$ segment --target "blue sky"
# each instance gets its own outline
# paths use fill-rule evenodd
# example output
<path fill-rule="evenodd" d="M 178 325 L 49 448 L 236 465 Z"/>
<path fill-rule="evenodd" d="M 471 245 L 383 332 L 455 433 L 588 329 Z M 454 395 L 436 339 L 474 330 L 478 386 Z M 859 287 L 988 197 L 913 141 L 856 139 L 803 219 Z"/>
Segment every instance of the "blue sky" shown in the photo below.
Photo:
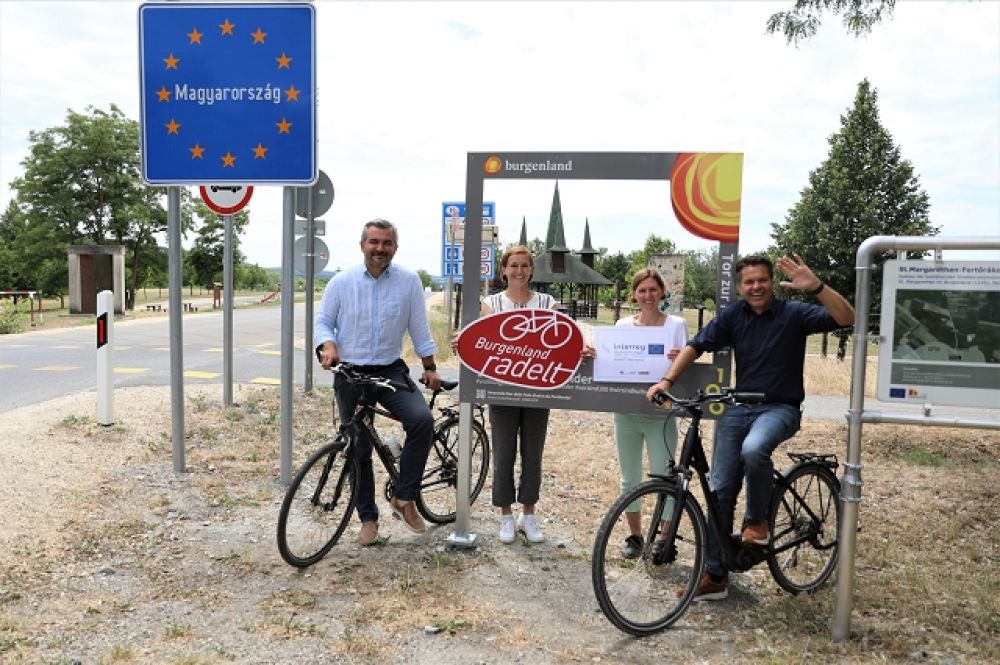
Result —
<path fill-rule="evenodd" d="M 796 48 L 763 30 L 768 16 L 793 2 L 337 2 L 320 0 L 317 5 L 318 163 L 334 182 L 336 198 L 325 218 L 332 267 L 351 265 L 361 258 L 356 241 L 363 221 L 379 216 L 395 221 L 402 232 L 397 262 L 439 273 L 441 202 L 464 197 L 466 152 L 541 151 L 744 152 L 741 251 L 762 249 L 770 243 L 770 223 L 782 221 L 815 168 L 828 156 L 828 137 L 840 128 L 840 116 L 851 106 L 858 83 L 866 76 L 878 92 L 882 120 L 930 196 L 932 221 L 945 236 L 1000 234 L 1000 2 L 957 0 L 897 3 L 894 16 L 863 39 L 847 35 L 837 17 L 828 17 L 817 36 Z M 0 1 L 0 203 L 5 207 L 28 150 L 27 133 L 63 124 L 67 111 L 118 104 L 130 117 L 139 118 L 137 2 Z M 669 237 L 682 249 L 706 248 L 710 243 L 689 236 L 674 220 L 665 183 L 564 181 L 560 185 L 568 245 L 578 247 L 588 218 L 594 246 L 627 252 L 640 245 L 650 232 Z M 554 181 L 492 181 L 484 198 L 495 201 L 502 243 L 516 240 L 524 216 L 531 237 L 544 237 Z M 281 188 L 256 187 L 242 249 L 252 262 L 274 267 L 280 263 Z"/>

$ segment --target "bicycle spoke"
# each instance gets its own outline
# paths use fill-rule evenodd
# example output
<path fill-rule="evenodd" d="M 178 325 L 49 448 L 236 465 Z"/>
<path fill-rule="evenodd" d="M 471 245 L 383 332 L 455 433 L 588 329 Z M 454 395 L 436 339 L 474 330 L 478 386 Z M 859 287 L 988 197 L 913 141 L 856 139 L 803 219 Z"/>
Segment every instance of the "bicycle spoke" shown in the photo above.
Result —
<path fill-rule="evenodd" d="M 341 444 L 333 444 L 322 449 L 306 462 L 295 477 L 286 494 L 279 514 L 278 529 L 278 544 L 281 555 L 289 564 L 300 567 L 311 565 L 321 559 L 337 541 L 348 523 L 354 504 L 354 480 L 353 466 L 348 463 Z"/>
<path fill-rule="evenodd" d="M 690 497 L 680 515 L 676 538 L 661 564 L 654 563 L 653 545 L 663 534 L 665 527 L 657 518 L 656 506 L 675 491 L 665 483 L 646 482 L 619 498 L 603 521 L 595 542 L 592 563 L 592 579 L 597 599 L 603 612 L 614 625 L 631 634 L 646 635 L 666 628 L 680 617 L 691 600 L 697 580 L 701 573 L 705 527 L 701 513 Z M 626 558 L 622 549 L 631 533 L 623 513 L 638 507 L 645 534 L 643 550 L 638 558 Z"/>
<path fill-rule="evenodd" d="M 833 572 L 837 557 L 837 532 L 840 514 L 839 495 L 839 484 L 833 474 L 820 467 L 808 465 L 793 470 L 784 487 L 778 486 L 781 493 L 773 504 L 771 521 L 773 536 L 772 547 L 775 551 L 768 560 L 769 569 L 780 586 L 793 593 L 812 591 L 824 583 Z"/>

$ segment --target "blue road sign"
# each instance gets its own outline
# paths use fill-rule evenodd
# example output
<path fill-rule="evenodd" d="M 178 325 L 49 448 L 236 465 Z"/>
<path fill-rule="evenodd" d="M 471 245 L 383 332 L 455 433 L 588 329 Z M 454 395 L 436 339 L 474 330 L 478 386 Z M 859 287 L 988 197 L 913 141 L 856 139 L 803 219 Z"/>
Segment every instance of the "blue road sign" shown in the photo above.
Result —
<path fill-rule="evenodd" d="M 452 241 L 464 226 L 466 214 L 466 206 L 464 202 L 442 202 L 442 275 L 446 277 L 452 276 L 457 284 L 462 282 L 462 244 L 452 245 Z M 483 202 L 482 224 L 487 225 L 495 224 L 495 202 Z M 481 273 L 484 279 L 492 279 L 494 275 L 493 262 L 493 247 L 491 243 L 489 251 L 488 266 L 484 256 L 481 267 Z"/>
<path fill-rule="evenodd" d="M 311 184 L 317 176 L 315 95 L 316 86 L 314 6 L 306 3 L 259 4 L 220 4 L 171 2 L 142 4 L 139 11 L 142 176 L 148 184 L 201 184 L 206 183 L 285 184 Z"/>
<path fill-rule="evenodd" d="M 463 283 L 463 245 L 448 244 L 444 246 L 442 272 L 443 277 L 453 277 L 454 283 Z M 495 247 L 489 243 L 481 243 L 480 269 L 481 279 L 490 280 L 494 278 L 494 257 Z"/>

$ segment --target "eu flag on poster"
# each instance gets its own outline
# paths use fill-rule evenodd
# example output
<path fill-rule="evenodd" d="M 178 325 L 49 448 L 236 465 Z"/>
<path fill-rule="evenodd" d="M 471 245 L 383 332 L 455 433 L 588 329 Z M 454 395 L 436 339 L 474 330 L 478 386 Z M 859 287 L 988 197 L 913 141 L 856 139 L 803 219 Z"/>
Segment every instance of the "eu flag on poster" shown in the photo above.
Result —
<path fill-rule="evenodd" d="M 147 3 L 139 7 L 139 36 L 142 166 L 143 179 L 150 184 L 238 183 L 243 184 L 311 184 L 317 177 L 315 91 L 315 8 L 308 3 L 254 4 L 169 3 Z"/>

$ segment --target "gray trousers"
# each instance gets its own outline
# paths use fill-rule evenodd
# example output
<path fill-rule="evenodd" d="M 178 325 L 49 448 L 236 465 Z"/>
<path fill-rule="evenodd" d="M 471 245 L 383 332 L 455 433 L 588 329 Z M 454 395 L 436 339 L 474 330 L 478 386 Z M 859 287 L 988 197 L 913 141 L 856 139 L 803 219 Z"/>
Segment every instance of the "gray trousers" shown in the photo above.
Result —
<path fill-rule="evenodd" d="M 511 506 L 516 500 L 521 504 L 534 505 L 539 499 L 542 475 L 542 459 L 549 415 L 549 409 L 529 408 L 513 406 L 489 405 L 489 411 L 492 434 L 493 468 L 492 505 L 500 507 Z M 521 458 L 521 472 L 515 496 L 514 466 L 518 450 Z"/>

